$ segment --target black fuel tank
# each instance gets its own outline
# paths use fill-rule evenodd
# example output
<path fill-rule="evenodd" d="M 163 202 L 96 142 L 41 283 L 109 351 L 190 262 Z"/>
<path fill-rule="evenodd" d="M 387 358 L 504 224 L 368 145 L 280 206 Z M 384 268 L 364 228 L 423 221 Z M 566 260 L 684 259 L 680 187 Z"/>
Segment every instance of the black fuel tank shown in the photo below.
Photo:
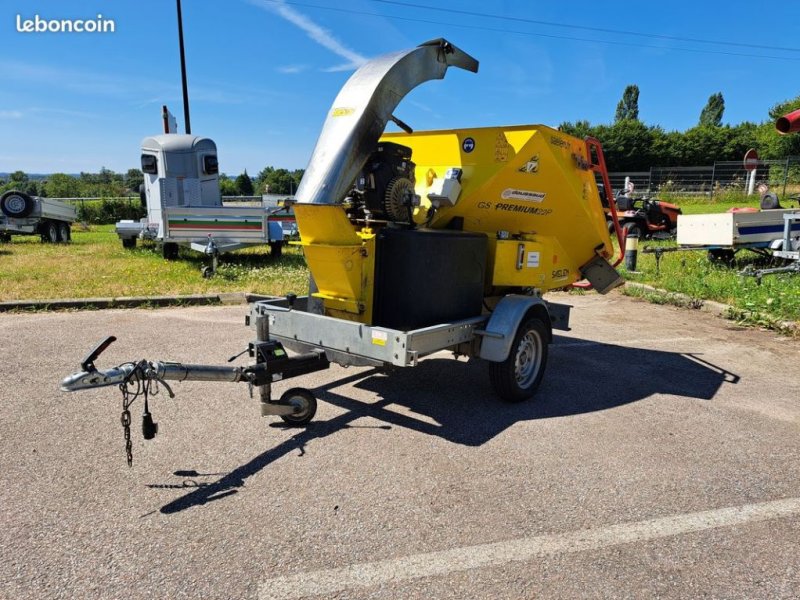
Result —
<path fill-rule="evenodd" d="M 373 324 L 405 331 L 481 315 L 488 244 L 485 234 L 447 230 L 406 229 L 385 227 L 377 234 L 376 245 L 375 292 L 373 306 Z"/>

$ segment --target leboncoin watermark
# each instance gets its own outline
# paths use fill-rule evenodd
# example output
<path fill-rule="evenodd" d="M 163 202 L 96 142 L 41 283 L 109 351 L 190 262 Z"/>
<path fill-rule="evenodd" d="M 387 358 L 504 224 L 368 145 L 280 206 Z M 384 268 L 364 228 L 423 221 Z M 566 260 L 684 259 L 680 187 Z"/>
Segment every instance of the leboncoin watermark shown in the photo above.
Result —
<path fill-rule="evenodd" d="M 16 14 L 16 31 L 24 33 L 115 33 L 115 20 L 106 18 L 101 14 L 97 14 L 94 19 L 46 19 L 37 14 L 31 19 L 23 19 L 22 15 Z"/>

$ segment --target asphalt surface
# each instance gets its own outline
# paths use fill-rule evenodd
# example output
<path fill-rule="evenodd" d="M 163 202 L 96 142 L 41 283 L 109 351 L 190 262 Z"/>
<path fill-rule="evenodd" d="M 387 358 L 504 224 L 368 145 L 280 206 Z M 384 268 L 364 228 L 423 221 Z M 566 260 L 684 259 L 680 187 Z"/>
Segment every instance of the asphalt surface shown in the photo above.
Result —
<path fill-rule="evenodd" d="M 283 428 L 276 417 L 261 417 L 244 384 L 179 383 L 174 401 L 161 394 L 149 406 L 161 428 L 155 441 L 140 438 L 141 401 L 133 407 L 133 468 L 126 467 L 119 392 L 113 388 L 69 394 L 58 392 L 58 380 L 77 369 L 81 357 L 106 334 L 120 338 L 98 361 L 101 367 L 141 358 L 219 364 L 244 348 L 252 333 L 243 326 L 247 306 L 0 315 L 0 595 L 4 598 L 294 598 L 408 598 L 653 597 L 800 598 L 800 383 L 800 344 L 769 332 L 741 328 L 710 315 L 638 302 L 616 294 L 557 297 L 573 305 L 572 331 L 556 337 L 543 385 L 535 401 L 506 405 L 493 398 L 485 364 L 437 356 L 389 376 L 366 369 L 334 369 L 276 385 L 276 393 L 298 384 L 313 389 L 321 402 L 315 421 L 305 430 Z"/>

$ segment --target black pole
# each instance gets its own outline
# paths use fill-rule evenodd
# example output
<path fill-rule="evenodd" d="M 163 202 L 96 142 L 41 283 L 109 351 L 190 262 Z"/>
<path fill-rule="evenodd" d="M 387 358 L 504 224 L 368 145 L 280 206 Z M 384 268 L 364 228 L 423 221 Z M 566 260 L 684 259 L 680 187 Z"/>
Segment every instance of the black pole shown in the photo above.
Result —
<path fill-rule="evenodd" d="M 181 70 L 183 97 L 183 101 L 185 125 L 185 130 L 186 134 L 191 134 L 191 130 L 189 110 L 188 90 L 186 70 L 182 21 L 181 0 L 177 0 L 177 14 Z"/>

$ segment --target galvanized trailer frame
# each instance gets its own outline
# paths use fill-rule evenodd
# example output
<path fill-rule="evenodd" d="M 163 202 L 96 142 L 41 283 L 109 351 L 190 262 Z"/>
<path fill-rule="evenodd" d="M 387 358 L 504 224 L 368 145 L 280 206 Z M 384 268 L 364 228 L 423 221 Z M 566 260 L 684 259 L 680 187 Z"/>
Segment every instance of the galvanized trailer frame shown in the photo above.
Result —
<path fill-rule="evenodd" d="M 422 357 L 448 348 L 458 355 L 474 356 L 496 361 L 504 360 L 510 350 L 511 343 L 524 316 L 536 308 L 546 314 L 551 329 L 569 330 L 570 306 L 547 302 L 538 296 L 507 295 L 497 304 L 492 312 L 469 318 L 406 331 L 340 319 L 310 312 L 308 297 L 274 299 L 258 301 L 251 306 L 249 324 L 260 333 L 259 340 L 275 339 L 291 350 L 300 352 L 317 351 L 325 352 L 329 360 L 340 364 L 405 367 L 415 367 Z"/>
<path fill-rule="evenodd" d="M 260 318 L 267 318 L 269 327 L 269 336 L 280 341 L 289 349 L 303 351 L 313 348 L 325 351 L 333 361 L 351 365 L 390 365 L 400 367 L 417 366 L 420 357 L 469 342 L 482 333 L 490 315 L 485 315 L 408 331 L 403 331 L 325 316 L 308 312 L 308 297 L 296 298 L 291 307 L 286 299 L 267 300 L 254 303 L 251 308 L 251 316 L 253 325 Z"/>

